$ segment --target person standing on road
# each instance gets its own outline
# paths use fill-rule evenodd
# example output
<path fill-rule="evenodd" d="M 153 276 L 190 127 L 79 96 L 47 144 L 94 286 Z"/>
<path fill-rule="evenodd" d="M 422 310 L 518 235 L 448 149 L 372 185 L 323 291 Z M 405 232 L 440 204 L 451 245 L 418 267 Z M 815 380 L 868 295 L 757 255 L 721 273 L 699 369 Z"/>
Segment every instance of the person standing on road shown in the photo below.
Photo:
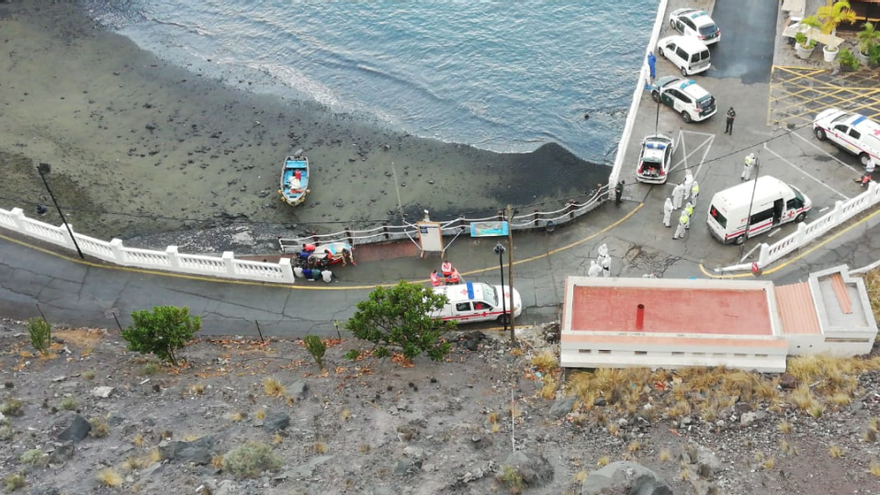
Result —
<path fill-rule="evenodd" d="M 599 246 L 598 250 L 597 263 L 601 265 L 602 259 L 608 255 L 608 251 L 607 244 L 603 244 Z"/>
<path fill-rule="evenodd" d="M 615 189 L 615 205 L 619 207 L 620 204 L 622 200 L 622 195 L 624 187 L 625 182 L 626 181 L 622 180 L 616 184 Z"/>
<path fill-rule="evenodd" d="M 611 263 L 611 259 L 610 255 L 606 254 L 602 260 L 601 264 L 603 272 L 603 277 L 609 277 L 611 276 L 610 271 Z"/>
<path fill-rule="evenodd" d="M 664 226 L 668 228 L 671 227 L 671 215 L 674 210 L 673 203 L 671 199 L 667 197 L 664 206 L 663 222 Z"/>
<path fill-rule="evenodd" d="M 680 183 L 674 187 L 672 195 L 673 207 L 676 210 L 680 209 L 685 195 L 685 188 L 683 183 Z"/>
<path fill-rule="evenodd" d="M 735 109 L 731 106 L 727 112 L 726 124 L 725 133 L 731 135 L 732 135 L 732 131 L 736 114 Z"/>
<path fill-rule="evenodd" d="M 741 177 L 741 181 L 747 181 L 751 180 L 751 176 L 752 170 L 757 164 L 757 158 L 754 152 L 746 156 L 745 158 L 743 171 Z"/>
<path fill-rule="evenodd" d="M 698 182 L 695 179 L 691 187 L 690 196 L 690 202 L 694 205 L 696 204 L 698 195 L 699 195 L 700 189 Z"/>
<path fill-rule="evenodd" d="M 688 169 L 685 173 L 684 186 L 684 198 L 685 202 L 691 194 L 691 190 L 694 180 L 692 172 Z"/>
<path fill-rule="evenodd" d="M 690 221 L 692 216 L 694 212 L 694 207 L 692 203 L 688 202 L 685 207 L 684 211 L 687 215 L 687 220 L 685 228 L 687 230 L 689 230 L 691 221 Z"/>
<path fill-rule="evenodd" d="M 594 278 L 599 277 L 599 276 L 602 271 L 602 269 L 600 265 L 594 260 L 590 260 L 591 265 L 588 272 L 588 276 L 592 278 Z"/>
<path fill-rule="evenodd" d="M 680 237 L 684 237 L 686 229 L 686 226 L 689 221 L 689 217 L 686 211 L 683 210 L 679 218 L 679 223 L 676 228 L 675 232 L 673 236 L 673 240 L 677 240 Z"/>

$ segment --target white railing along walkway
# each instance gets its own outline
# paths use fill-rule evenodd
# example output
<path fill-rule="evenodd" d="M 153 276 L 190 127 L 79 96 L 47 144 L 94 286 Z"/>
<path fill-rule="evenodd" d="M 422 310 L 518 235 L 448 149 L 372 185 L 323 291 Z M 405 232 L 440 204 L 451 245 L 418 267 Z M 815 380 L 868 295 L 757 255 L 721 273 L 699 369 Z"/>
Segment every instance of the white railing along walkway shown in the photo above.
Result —
<path fill-rule="evenodd" d="M 294 284 L 294 275 L 289 258 L 282 258 L 278 263 L 260 262 L 235 259 L 233 252 L 224 252 L 221 257 L 178 253 L 177 246 L 170 246 L 164 251 L 159 251 L 125 247 L 121 239 L 114 239 L 108 242 L 77 233 L 70 227 L 76 242 L 82 252 L 99 259 L 119 265 L 222 278 L 275 283 Z M 15 208 L 10 211 L 0 208 L 0 227 L 72 250 L 76 247 L 65 226 L 54 226 L 25 216 L 21 208 Z"/>
<path fill-rule="evenodd" d="M 418 236 L 418 225 L 405 222 L 404 225 L 389 226 L 385 225 L 363 230 L 348 230 L 327 234 L 316 234 L 290 238 L 279 239 L 281 252 L 299 252 L 304 244 L 318 244 L 325 245 L 336 242 L 345 242 L 353 246 L 367 244 L 409 239 L 414 241 Z M 572 221 L 594 209 L 607 199 L 608 185 L 597 189 L 586 203 L 581 203 L 571 200 L 561 208 L 547 212 L 535 211 L 514 216 L 510 222 L 510 229 L 516 231 L 551 228 Z M 503 216 L 500 211 L 498 215 L 481 218 L 472 218 L 460 217 L 452 220 L 441 222 L 441 231 L 444 236 L 457 236 L 467 231 L 471 222 L 503 221 Z"/>
<path fill-rule="evenodd" d="M 812 222 L 798 224 L 795 232 L 773 244 L 762 243 L 759 247 L 758 267 L 762 270 L 779 259 L 797 250 L 834 229 L 859 214 L 875 206 L 880 200 L 880 184 L 872 181 L 865 192 L 844 202 L 837 201 L 833 210 Z M 716 269 L 716 271 L 724 272 L 751 270 L 751 264 L 739 264 Z"/>

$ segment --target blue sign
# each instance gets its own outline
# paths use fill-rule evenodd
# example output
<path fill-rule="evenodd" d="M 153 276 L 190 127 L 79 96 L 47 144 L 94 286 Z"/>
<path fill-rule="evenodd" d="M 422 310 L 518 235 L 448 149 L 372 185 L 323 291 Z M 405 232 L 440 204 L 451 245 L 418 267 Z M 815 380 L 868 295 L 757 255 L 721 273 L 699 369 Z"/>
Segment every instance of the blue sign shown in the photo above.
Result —
<path fill-rule="evenodd" d="M 489 237 L 508 236 L 509 232 L 509 226 L 507 221 L 491 221 L 489 222 L 472 222 L 470 231 L 471 237 Z"/>

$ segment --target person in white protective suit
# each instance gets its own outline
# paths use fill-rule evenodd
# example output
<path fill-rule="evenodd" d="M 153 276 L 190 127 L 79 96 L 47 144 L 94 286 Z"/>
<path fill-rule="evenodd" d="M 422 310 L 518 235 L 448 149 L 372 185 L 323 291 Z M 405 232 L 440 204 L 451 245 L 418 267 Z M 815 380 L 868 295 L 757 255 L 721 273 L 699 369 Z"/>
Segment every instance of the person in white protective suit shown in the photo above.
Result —
<path fill-rule="evenodd" d="M 606 254 L 602 260 L 601 264 L 602 266 L 603 272 L 603 276 L 606 277 L 610 277 L 611 275 L 611 270 L 610 272 L 611 264 L 611 259 L 610 255 Z"/>
<path fill-rule="evenodd" d="M 681 209 L 685 194 L 685 188 L 683 183 L 680 183 L 674 187 L 672 195 L 673 207 L 676 210 Z"/>
<path fill-rule="evenodd" d="M 694 181 L 694 177 L 691 171 L 689 169 L 685 171 L 684 186 L 684 198 L 686 199 L 690 196 L 692 187 Z"/>
<path fill-rule="evenodd" d="M 674 210 L 672 199 L 667 197 L 664 205 L 663 214 L 663 223 L 666 228 L 671 227 L 670 221 L 671 223 L 671 215 Z"/>
<path fill-rule="evenodd" d="M 689 216 L 686 211 L 682 211 L 679 218 L 679 222 L 676 228 L 675 232 L 673 236 L 673 241 L 680 237 L 684 237 L 686 230 L 686 226 L 689 221 Z"/>
<path fill-rule="evenodd" d="M 594 260 L 590 260 L 591 265 L 588 271 L 588 276 L 592 278 L 599 277 L 602 270 L 601 266 Z"/>

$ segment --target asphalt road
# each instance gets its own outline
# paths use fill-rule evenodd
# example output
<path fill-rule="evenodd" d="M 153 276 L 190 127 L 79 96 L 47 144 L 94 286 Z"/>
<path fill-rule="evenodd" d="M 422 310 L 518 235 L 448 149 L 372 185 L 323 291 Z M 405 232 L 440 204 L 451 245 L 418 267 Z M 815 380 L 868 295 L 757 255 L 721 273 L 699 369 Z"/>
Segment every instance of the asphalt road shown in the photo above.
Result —
<path fill-rule="evenodd" d="M 722 39 L 712 47 L 711 54 L 713 70 L 708 71 L 710 76 L 718 78 L 739 78 L 742 84 L 765 83 L 769 82 L 773 60 L 778 4 L 767 0 L 724 0 L 716 1 L 712 16 L 717 25 L 722 26 Z"/>

